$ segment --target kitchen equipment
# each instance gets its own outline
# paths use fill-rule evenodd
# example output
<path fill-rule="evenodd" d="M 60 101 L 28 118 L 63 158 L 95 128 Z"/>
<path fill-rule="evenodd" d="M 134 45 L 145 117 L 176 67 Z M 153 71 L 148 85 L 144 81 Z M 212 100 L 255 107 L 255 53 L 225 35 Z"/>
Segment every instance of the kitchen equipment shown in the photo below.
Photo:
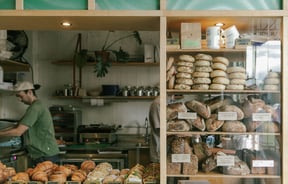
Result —
<path fill-rule="evenodd" d="M 72 142 L 76 143 L 77 141 L 77 128 L 79 124 L 80 126 L 82 119 L 82 114 L 81 110 L 71 105 L 67 106 L 58 105 L 54 105 L 49 108 L 50 112 L 52 116 L 55 132 L 55 135 L 57 139 L 61 139 L 67 143 Z"/>
<path fill-rule="evenodd" d="M 115 133 L 118 127 L 117 127 L 114 125 L 95 124 L 91 124 L 89 125 L 81 125 L 78 127 L 79 143 L 92 144 L 111 144 L 117 141 L 117 138 Z"/>
<path fill-rule="evenodd" d="M 104 96 L 117 96 L 119 92 L 119 85 L 102 85 L 102 90 L 101 95 Z"/>

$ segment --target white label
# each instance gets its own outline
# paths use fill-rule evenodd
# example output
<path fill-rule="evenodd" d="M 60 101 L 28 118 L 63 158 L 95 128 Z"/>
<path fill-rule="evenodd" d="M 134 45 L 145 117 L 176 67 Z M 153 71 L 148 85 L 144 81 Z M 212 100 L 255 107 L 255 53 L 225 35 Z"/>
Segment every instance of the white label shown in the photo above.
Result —
<path fill-rule="evenodd" d="M 218 112 L 218 120 L 237 120 L 237 113 L 235 112 Z"/>
<path fill-rule="evenodd" d="M 217 166 L 234 166 L 235 161 L 235 157 L 233 156 L 228 156 L 230 155 L 226 156 L 224 156 L 220 155 L 222 156 L 217 156 Z"/>
<path fill-rule="evenodd" d="M 252 116 L 252 121 L 271 121 L 272 120 L 272 116 L 271 113 L 253 113 Z"/>
<path fill-rule="evenodd" d="M 172 157 L 172 163 L 190 163 L 191 161 L 191 155 L 189 154 L 172 154 L 171 159 Z"/>
<path fill-rule="evenodd" d="M 196 113 L 188 112 L 178 112 L 178 119 L 197 119 L 197 114 Z"/>
<path fill-rule="evenodd" d="M 274 160 L 253 160 L 252 162 L 252 166 L 255 167 L 274 167 Z"/>

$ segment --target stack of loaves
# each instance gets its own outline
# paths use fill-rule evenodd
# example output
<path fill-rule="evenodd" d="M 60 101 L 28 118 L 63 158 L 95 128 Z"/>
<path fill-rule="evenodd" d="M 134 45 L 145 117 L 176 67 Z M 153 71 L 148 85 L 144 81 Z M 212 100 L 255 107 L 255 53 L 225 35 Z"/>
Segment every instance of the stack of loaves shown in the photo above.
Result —
<path fill-rule="evenodd" d="M 264 90 L 279 90 L 280 88 L 279 86 L 280 82 L 280 78 L 279 73 L 275 72 L 269 72 L 264 81 L 264 87 L 263 85 Z"/>
<path fill-rule="evenodd" d="M 208 90 L 211 82 L 210 76 L 210 72 L 212 72 L 211 64 L 212 58 L 212 56 L 206 54 L 202 54 L 200 53 L 195 56 L 196 59 L 195 64 L 195 71 L 193 74 L 193 80 L 194 84 L 192 87 L 192 89 L 204 90 Z"/>
<path fill-rule="evenodd" d="M 246 80 L 246 69 L 244 67 L 238 66 L 234 66 L 232 67 L 228 67 L 227 70 L 228 77 L 230 80 L 230 84 L 226 86 L 226 89 L 229 90 L 243 90 L 245 88 Z"/>
<path fill-rule="evenodd" d="M 227 71 L 227 66 L 229 65 L 229 61 L 227 58 L 218 56 L 219 57 L 214 57 L 212 63 L 211 68 L 212 66 L 213 71 L 212 71 L 210 76 L 212 80 L 212 82 L 209 89 L 216 90 L 225 90 L 227 85 L 229 85 L 230 81 L 228 78 L 226 71 Z"/>
<path fill-rule="evenodd" d="M 176 62 L 176 71 L 177 71 L 175 83 L 174 89 L 184 90 L 189 90 L 193 84 L 192 76 L 193 70 L 193 63 L 195 62 L 195 58 L 193 56 L 189 55 L 180 55 L 179 57 L 179 61 Z"/>

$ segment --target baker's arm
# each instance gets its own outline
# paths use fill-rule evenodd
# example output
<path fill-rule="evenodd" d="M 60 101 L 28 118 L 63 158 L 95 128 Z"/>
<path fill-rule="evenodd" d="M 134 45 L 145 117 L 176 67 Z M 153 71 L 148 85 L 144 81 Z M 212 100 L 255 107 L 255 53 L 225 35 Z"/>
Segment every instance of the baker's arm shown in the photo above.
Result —
<path fill-rule="evenodd" d="M 0 131 L 0 137 L 3 136 L 20 136 L 29 128 L 25 125 L 20 124 L 16 127 L 5 131 Z"/>

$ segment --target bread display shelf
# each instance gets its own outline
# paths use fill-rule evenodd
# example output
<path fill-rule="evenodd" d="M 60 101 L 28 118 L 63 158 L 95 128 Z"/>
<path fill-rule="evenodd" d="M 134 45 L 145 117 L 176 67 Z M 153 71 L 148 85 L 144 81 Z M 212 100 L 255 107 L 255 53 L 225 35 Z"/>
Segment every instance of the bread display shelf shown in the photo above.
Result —
<path fill-rule="evenodd" d="M 216 49 L 202 48 L 204 49 L 169 49 L 171 48 L 167 49 L 167 53 L 187 53 L 194 52 L 192 53 L 198 52 L 196 53 L 201 52 L 201 53 L 204 52 L 214 53 L 217 52 L 215 53 L 222 52 L 228 52 L 239 53 L 239 52 L 241 53 L 246 52 L 246 49 L 243 48 L 239 49 L 230 49 L 226 48 Z"/>
<path fill-rule="evenodd" d="M 257 132 L 240 132 L 242 133 L 234 132 L 212 132 L 202 131 L 204 132 L 197 131 L 181 132 L 173 132 L 169 131 L 171 132 L 167 132 L 167 135 L 178 135 L 185 136 L 200 135 L 198 134 L 205 135 L 263 135 L 270 136 L 268 135 L 275 136 L 280 136 L 280 133 L 273 133 Z"/>
<path fill-rule="evenodd" d="M 276 175 L 258 174 L 240 175 L 229 175 L 221 173 L 213 172 L 206 173 L 202 172 L 199 172 L 195 175 L 185 175 L 181 174 L 177 175 L 166 175 L 169 177 L 189 177 L 206 178 L 208 177 L 213 178 L 224 178 L 222 177 L 229 178 L 272 178 L 276 179 L 279 178 L 280 180 L 280 176 Z"/>
<path fill-rule="evenodd" d="M 266 94 L 270 93 L 280 94 L 280 91 L 261 90 L 183 90 L 167 89 L 167 93 L 182 94 L 200 93 L 213 94 L 236 94 L 234 93 L 243 94 Z"/>

